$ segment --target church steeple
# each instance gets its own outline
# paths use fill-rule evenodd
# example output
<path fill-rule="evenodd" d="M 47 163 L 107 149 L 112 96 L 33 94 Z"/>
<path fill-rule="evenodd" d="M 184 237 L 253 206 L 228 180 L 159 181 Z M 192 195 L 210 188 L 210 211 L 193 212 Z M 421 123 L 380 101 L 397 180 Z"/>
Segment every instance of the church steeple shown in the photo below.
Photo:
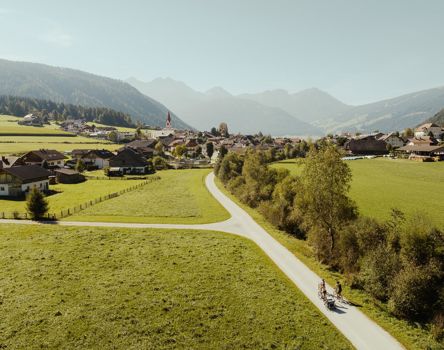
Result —
<path fill-rule="evenodd" d="M 170 129 L 172 128 L 171 121 L 170 112 L 168 111 L 166 122 L 166 129 Z"/>

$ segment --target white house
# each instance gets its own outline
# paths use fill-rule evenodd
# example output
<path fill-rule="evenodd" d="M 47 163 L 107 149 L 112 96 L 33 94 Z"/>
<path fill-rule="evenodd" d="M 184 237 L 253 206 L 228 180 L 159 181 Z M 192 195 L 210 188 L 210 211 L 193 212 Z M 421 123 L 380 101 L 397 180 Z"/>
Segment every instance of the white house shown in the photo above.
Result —
<path fill-rule="evenodd" d="M 379 140 L 383 140 L 384 141 L 392 146 L 392 148 L 398 148 L 403 147 L 405 143 L 403 139 L 397 135 L 393 133 L 389 133 L 380 137 Z"/>
<path fill-rule="evenodd" d="M 434 123 L 426 123 L 416 128 L 414 134 L 416 138 L 421 138 L 419 137 L 427 136 L 431 133 L 433 137 L 439 139 L 443 133 L 443 131 L 441 127 Z"/>
<path fill-rule="evenodd" d="M 20 166 L 15 166 L 8 168 L 0 168 L 0 196 L 16 197 L 25 194 L 33 188 L 36 188 L 41 191 L 47 191 L 49 188 L 49 176 L 52 174 L 47 170 L 37 165 L 24 165 Z"/>

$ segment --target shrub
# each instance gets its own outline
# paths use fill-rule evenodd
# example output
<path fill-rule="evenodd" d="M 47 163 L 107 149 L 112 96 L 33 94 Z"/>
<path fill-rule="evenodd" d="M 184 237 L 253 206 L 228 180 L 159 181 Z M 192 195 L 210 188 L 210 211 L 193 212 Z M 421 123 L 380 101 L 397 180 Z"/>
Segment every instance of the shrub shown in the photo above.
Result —
<path fill-rule="evenodd" d="M 438 300 L 439 294 L 439 283 L 437 267 L 433 264 L 418 267 L 413 264 L 405 267 L 396 277 L 393 282 L 393 288 L 388 305 L 391 312 L 399 317 L 421 321 L 426 320 L 430 317 L 433 307 Z"/>
<path fill-rule="evenodd" d="M 385 302 L 389 297 L 393 279 L 394 279 L 400 269 L 400 264 L 399 259 L 395 252 L 394 252 L 385 245 L 381 244 L 370 251 L 368 253 L 363 259 L 361 265 L 361 269 L 359 279 L 365 290 L 369 292 L 374 297 Z"/>
<path fill-rule="evenodd" d="M 168 164 L 165 159 L 159 156 L 155 156 L 152 161 L 153 167 L 154 165 L 155 170 L 163 170 L 168 169 Z"/>

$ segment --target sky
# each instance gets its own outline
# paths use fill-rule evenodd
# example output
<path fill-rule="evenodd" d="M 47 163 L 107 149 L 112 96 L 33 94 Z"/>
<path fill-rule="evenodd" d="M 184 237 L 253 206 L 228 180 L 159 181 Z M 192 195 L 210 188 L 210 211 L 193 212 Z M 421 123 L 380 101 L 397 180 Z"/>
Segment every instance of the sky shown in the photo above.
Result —
<path fill-rule="evenodd" d="M 234 94 L 284 88 L 292 92 L 314 87 L 324 90 L 348 104 L 363 104 L 415 91 L 444 85 L 444 0 L 210 0 L 78 0 L 74 1 L 48 0 L 0 0 L 0 58 L 41 63 L 78 69 L 119 79 L 134 77 L 146 81 L 161 77 L 170 77 L 202 91 L 219 85 Z"/>

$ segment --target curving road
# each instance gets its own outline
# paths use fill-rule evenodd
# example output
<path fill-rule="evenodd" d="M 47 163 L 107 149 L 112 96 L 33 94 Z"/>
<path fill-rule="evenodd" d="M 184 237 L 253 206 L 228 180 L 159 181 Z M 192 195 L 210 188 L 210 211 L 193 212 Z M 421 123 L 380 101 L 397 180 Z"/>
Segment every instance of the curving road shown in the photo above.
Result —
<path fill-rule="evenodd" d="M 335 311 L 328 311 L 317 295 L 317 286 L 321 278 L 313 272 L 276 240 L 250 217 L 248 213 L 241 208 L 218 189 L 214 180 L 214 174 L 210 173 L 206 179 L 206 185 L 211 194 L 220 202 L 231 215 L 230 219 L 219 223 L 195 225 L 167 224 L 108 223 L 102 222 L 71 222 L 65 221 L 50 223 L 37 223 L 32 221 L 16 220 L 0 220 L 0 223 L 51 225 L 76 226 L 116 227 L 135 228 L 159 228 L 182 229 L 215 230 L 244 236 L 254 241 L 306 296 L 343 334 L 356 348 L 369 350 L 380 349 L 389 350 L 404 349 L 400 343 L 387 332 L 367 317 L 355 307 L 340 303 Z M 327 285 L 328 292 L 333 294 L 333 289 Z"/>

